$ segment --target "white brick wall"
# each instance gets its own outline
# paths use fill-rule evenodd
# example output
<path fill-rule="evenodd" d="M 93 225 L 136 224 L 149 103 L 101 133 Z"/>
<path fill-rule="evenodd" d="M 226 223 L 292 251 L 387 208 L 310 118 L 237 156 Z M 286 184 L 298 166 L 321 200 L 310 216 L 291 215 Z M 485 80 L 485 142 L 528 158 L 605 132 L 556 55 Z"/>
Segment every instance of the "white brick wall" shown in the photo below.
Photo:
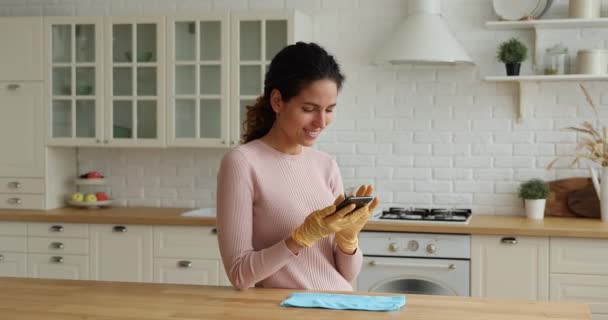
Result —
<path fill-rule="evenodd" d="M 442 0 L 444 17 L 477 64 L 475 68 L 463 68 L 423 66 L 377 67 L 369 65 L 374 53 L 405 14 L 406 0 L 121 0 L 0 0 L 0 16 L 43 15 L 127 15 L 192 14 L 226 10 L 263 10 L 298 9 L 312 16 L 314 27 L 314 39 L 334 54 L 342 64 L 348 80 L 339 98 L 336 119 L 318 144 L 318 148 L 335 155 L 341 167 L 345 184 L 374 183 L 384 204 L 455 206 L 471 206 L 476 214 L 522 214 L 522 202 L 514 195 L 521 180 L 537 177 L 552 179 L 588 175 L 584 168 L 569 168 L 566 161 L 559 163 L 553 171 L 546 171 L 545 166 L 556 155 L 573 154 L 577 135 L 560 129 L 593 118 L 575 82 L 528 84 L 531 117 L 517 123 L 518 87 L 514 84 L 499 84 L 480 81 L 484 75 L 504 74 L 504 67 L 494 59 L 497 44 L 515 35 L 531 46 L 533 39 L 532 31 L 491 31 L 484 28 L 484 21 L 495 19 L 490 0 Z M 121 206 L 214 206 L 217 168 L 225 150 L 211 149 L 106 149 L 83 148 L 78 151 L 80 171 L 100 170 L 108 176 L 108 190 Z M 543 31 L 541 49 L 560 41 L 569 47 L 572 56 L 582 47 L 608 47 L 608 29 Z M 608 121 L 608 85 L 604 82 L 589 82 L 587 87 L 598 105 L 603 122 Z M 558 0 L 547 14 L 548 18 L 567 16 L 568 0 Z M 608 16 L 608 0 L 603 0 L 604 16 Z M 526 73 L 533 69 L 528 60 L 523 67 Z"/>

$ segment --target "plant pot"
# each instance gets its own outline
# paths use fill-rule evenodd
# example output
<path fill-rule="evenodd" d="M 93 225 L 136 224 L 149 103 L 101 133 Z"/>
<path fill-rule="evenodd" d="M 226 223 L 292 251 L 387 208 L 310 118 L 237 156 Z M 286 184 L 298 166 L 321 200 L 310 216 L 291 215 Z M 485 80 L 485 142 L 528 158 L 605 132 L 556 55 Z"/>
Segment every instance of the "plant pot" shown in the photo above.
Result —
<path fill-rule="evenodd" d="M 519 63 L 509 63 L 505 64 L 507 76 L 518 76 L 520 72 L 520 68 L 521 64 Z"/>
<path fill-rule="evenodd" d="M 546 203 L 546 199 L 525 199 L 525 208 L 526 216 L 528 219 L 537 220 L 542 220 L 544 217 L 544 212 Z"/>

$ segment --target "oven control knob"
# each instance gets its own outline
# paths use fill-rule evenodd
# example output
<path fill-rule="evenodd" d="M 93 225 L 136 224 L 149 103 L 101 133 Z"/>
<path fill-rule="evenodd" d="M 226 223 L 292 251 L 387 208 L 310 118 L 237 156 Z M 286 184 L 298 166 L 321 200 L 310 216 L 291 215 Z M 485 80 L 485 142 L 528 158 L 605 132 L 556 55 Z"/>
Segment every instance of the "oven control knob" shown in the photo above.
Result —
<path fill-rule="evenodd" d="M 426 248 L 426 251 L 431 254 L 435 253 L 437 249 L 436 245 L 434 244 L 428 244 Z"/>
<path fill-rule="evenodd" d="M 407 245 L 408 250 L 413 251 L 417 251 L 419 247 L 419 243 L 415 240 L 410 240 Z"/>
<path fill-rule="evenodd" d="M 390 243 L 388 247 L 389 251 L 394 252 L 396 252 L 399 248 L 398 244 L 394 242 L 393 242 L 391 243 Z"/>

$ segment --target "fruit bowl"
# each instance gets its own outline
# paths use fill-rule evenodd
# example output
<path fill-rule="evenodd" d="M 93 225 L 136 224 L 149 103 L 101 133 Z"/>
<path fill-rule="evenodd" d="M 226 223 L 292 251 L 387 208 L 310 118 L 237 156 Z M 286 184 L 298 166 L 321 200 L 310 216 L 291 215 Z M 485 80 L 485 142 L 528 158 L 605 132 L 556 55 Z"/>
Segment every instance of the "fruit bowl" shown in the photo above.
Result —
<path fill-rule="evenodd" d="M 103 178 L 78 178 L 80 179 L 75 179 L 75 184 L 78 185 L 104 185 L 105 183 L 105 179 Z"/>
<path fill-rule="evenodd" d="M 97 201 L 91 202 L 79 201 L 67 200 L 68 204 L 72 206 L 84 208 L 94 209 L 111 205 L 112 201 L 111 200 Z"/>

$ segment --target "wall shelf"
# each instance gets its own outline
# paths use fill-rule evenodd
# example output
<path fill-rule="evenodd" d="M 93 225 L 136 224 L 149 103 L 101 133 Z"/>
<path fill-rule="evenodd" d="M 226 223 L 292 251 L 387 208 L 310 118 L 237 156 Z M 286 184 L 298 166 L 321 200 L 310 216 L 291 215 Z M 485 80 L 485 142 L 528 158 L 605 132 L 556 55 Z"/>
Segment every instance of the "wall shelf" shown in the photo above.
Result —
<path fill-rule="evenodd" d="M 604 75 L 577 74 L 569 74 L 567 75 L 531 75 L 509 76 L 488 76 L 484 78 L 485 81 L 494 82 L 511 82 L 534 81 L 544 81 L 542 82 L 551 81 L 595 81 L 608 80 L 608 74 Z"/>
<path fill-rule="evenodd" d="M 525 29 L 542 29 L 540 28 L 548 29 L 571 28 L 583 28 L 604 27 L 608 27 L 608 18 L 599 18 L 595 19 L 545 19 L 535 20 L 513 21 L 490 21 L 486 22 L 486 28 L 493 30 L 502 30 Z"/>

